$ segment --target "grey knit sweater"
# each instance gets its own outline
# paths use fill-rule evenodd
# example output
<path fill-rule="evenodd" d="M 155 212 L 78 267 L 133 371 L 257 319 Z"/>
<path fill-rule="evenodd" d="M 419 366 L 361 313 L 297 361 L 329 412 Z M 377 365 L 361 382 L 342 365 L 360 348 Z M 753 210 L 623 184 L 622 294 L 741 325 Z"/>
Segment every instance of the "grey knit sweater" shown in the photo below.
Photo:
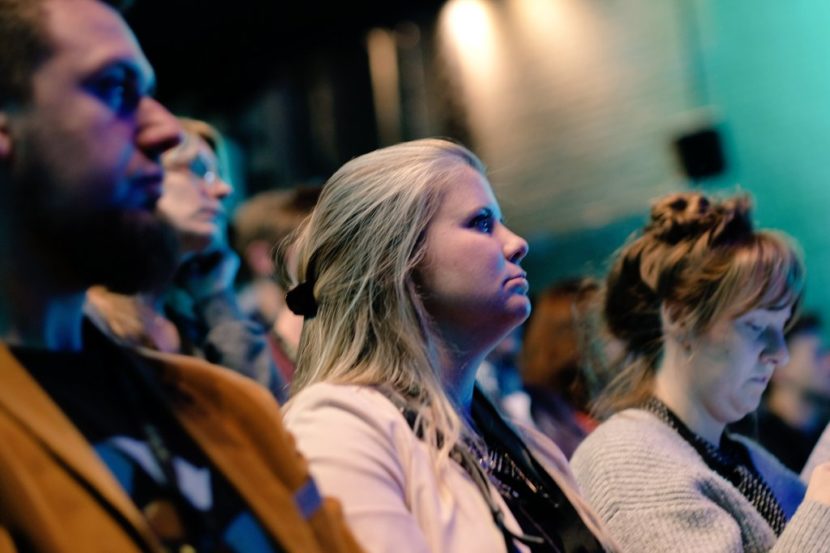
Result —
<path fill-rule="evenodd" d="M 768 523 L 734 486 L 709 468 L 695 450 L 677 433 L 650 413 L 636 409 L 630 409 L 615 415 L 596 429 L 578 448 L 570 463 L 586 498 L 604 520 L 611 535 L 630 553 L 722 553 L 759 552 L 794 553 L 830 552 L 830 507 L 811 501 L 801 503 L 805 490 L 804 484 L 765 450 L 748 440 L 744 441 L 757 468 L 791 519 L 778 540 Z"/>

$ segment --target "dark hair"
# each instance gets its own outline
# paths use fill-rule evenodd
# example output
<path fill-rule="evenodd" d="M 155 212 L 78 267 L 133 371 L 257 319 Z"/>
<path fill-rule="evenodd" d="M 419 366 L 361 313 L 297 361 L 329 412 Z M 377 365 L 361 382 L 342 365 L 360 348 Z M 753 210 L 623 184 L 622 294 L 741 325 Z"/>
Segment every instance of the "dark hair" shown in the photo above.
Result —
<path fill-rule="evenodd" d="M 52 53 L 45 35 L 43 7 L 45 0 L 0 0 L 0 106 L 6 106 L 10 103 L 23 103 L 28 99 L 31 92 L 31 76 L 36 68 Z"/>
<path fill-rule="evenodd" d="M 44 23 L 45 19 L 44 6 L 47 2 L 57 2 L 62 0 L 0 0 L 0 109 L 12 103 L 27 103 L 31 94 L 31 77 L 36 70 L 52 53 L 52 46 Z M 98 0 L 122 12 L 132 4 L 132 0 Z"/>
<path fill-rule="evenodd" d="M 820 333 L 822 326 L 822 321 L 818 313 L 810 311 L 811 312 L 803 312 L 796 318 L 786 332 L 786 340 L 789 341 L 798 335 L 812 333 Z"/>
<path fill-rule="evenodd" d="M 803 290 L 804 270 L 800 255 L 792 241 L 785 236 L 771 231 L 754 231 L 750 216 L 751 201 L 743 195 L 716 202 L 698 193 L 680 193 L 661 198 L 652 207 L 650 220 L 640 235 L 619 251 L 607 278 L 603 314 L 610 332 L 625 344 L 630 363 L 613 378 L 594 408 L 598 416 L 604 416 L 641 402 L 651 391 L 652 380 L 663 349 L 663 311 L 669 322 L 679 324 L 692 335 L 705 332 L 714 322 L 728 313 L 743 313 L 759 306 L 780 307 L 798 304 Z"/>

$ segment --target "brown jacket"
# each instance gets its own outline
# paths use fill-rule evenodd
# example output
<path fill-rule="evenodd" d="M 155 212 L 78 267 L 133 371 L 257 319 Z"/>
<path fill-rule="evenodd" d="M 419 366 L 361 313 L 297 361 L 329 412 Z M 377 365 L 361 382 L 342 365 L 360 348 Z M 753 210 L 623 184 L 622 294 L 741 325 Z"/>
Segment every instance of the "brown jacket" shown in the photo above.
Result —
<path fill-rule="evenodd" d="M 160 546 L 138 510 L 85 439 L 1 342 L 0 347 L 0 553 L 22 550 L 48 553 L 161 551 Z M 217 468 L 232 483 L 268 532 L 286 551 L 309 553 L 358 552 L 359 548 L 346 526 L 338 503 L 326 498 L 322 507 L 305 520 L 293 496 L 310 478 L 306 462 L 296 450 L 293 438 L 284 429 L 277 404 L 264 388 L 238 375 L 194 358 L 176 355 L 141 352 L 175 396 L 170 398 L 176 417 Z"/>

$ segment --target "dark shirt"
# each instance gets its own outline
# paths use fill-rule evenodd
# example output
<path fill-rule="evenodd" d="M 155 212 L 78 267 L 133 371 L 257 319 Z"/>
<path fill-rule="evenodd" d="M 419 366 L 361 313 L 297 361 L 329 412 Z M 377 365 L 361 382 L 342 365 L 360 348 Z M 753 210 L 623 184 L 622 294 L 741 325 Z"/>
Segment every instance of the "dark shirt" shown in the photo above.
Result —
<path fill-rule="evenodd" d="M 796 473 L 800 473 L 817 442 L 823 430 L 823 426 L 812 432 L 806 432 L 790 425 L 772 412 L 763 407 L 757 411 L 757 439 L 761 445 L 775 456 L 786 466 Z"/>
<path fill-rule="evenodd" d="M 163 543 L 174 550 L 187 542 L 198 551 L 269 553 L 282 551 L 269 536 L 236 491 L 177 422 L 151 372 L 152 368 L 138 358 L 121 350 L 95 331 L 86 333 L 88 347 L 80 354 L 15 347 L 11 351 L 84 436 L 130 497 Z M 149 445 L 148 427 L 160 437 L 164 455 Z"/>
<path fill-rule="evenodd" d="M 574 553 L 589 553 L 605 551 L 586 525 L 561 489 L 534 457 L 518 436 L 481 392 L 476 388 L 472 405 L 473 424 L 485 442 L 488 450 L 484 470 L 489 479 L 510 509 L 526 536 L 540 539 L 541 543 L 525 542 L 533 553 L 561 552 Z"/>

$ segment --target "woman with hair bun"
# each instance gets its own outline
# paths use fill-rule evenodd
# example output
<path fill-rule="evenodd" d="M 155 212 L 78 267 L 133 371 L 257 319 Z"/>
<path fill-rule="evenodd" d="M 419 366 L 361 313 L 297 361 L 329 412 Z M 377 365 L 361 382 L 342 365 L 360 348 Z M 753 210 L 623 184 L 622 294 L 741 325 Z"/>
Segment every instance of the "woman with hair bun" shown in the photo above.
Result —
<path fill-rule="evenodd" d="M 286 298 L 289 308 L 305 317 L 291 397 L 284 417 L 323 492 L 341 499 L 350 527 L 368 553 L 598 552 L 615 550 L 595 515 L 581 499 L 565 459 L 553 443 L 533 431 L 516 431 L 474 387 L 476 369 L 490 350 L 529 315 L 528 284 L 520 265 L 528 244 L 506 227 L 480 160 L 466 148 L 446 140 L 424 139 L 380 149 L 349 161 L 329 179 L 311 216 L 304 223 L 292 244 L 282 243 L 280 258 L 293 246 L 297 254 L 299 281 Z"/>
<path fill-rule="evenodd" d="M 582 443 L 572 459 L 572 467 L 585 494 L 626 552 L 830 552 L 830 481 L 826 464 L 815 471 L 808 487 L 760 446 L 724 429 L 755 409 L 774 369 L 789 359 L 783 335 L 802 294 L 804 267 L 793 242 L 777 232 L 752 229 L 749 200 L 743 196 L 715 202 L 696 192 L 663 197 L 652 208 L 651 219 L 640 235 L 620 250 L 607 277 L 604 315 L 611 333 L 626 345 L 628 364 L 613 378 L 596 405 L 599 416 L 611 416 Z"/>

